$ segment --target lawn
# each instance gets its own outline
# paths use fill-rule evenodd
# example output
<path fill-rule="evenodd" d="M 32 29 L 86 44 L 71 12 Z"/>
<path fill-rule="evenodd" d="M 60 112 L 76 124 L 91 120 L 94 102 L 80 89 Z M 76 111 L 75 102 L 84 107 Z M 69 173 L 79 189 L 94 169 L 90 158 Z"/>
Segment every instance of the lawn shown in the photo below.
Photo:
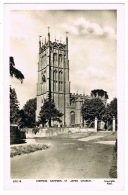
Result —
<path fill-rule="evenodd" d="M 95 132 L 91 135 L 96 136 L 104 136 L 99 138 L 98 138 L 94 140 L 91 140 L 95 142 L 102 141 L 116 141 L 117 137 L 117 132 Z"/>
<path fill-rule="evenodd" d="M 78 139 L 87 137 L 92 136 L 103 136 L 103 137 L 95 139 L 94 141 L 115 141 L 117 137 L 117 132 L 109 132 L 111 131 L 105 132 L 106 131 L 102 132 L 104 131 L 100 132 L 101 131 L 97 132 L 94 132 L 89 131 L 85 132 L 79 132 L 75 133 L 63 134 L 59 134 L 53 138 L 65 138 L 74 139 Z"/>

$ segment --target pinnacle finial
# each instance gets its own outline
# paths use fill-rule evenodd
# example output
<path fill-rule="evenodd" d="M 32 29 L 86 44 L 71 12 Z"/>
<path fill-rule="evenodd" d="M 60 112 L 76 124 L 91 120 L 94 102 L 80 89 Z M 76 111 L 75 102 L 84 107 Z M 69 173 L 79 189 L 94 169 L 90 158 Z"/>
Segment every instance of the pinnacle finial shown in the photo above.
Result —
<path fill-rule="evenodd" d="M 48 27 L 48 33 L 50 33 L 50 27 Z"/>
<path fill-rule="evenodd" d="M 39 35 L 39 41 L 41 41 L 41 37 L 43 37 Z"/>
<path fill-rule="evenodd" d="M 66 31 L 66 38 L 68 35 L 68 31 Z"/>

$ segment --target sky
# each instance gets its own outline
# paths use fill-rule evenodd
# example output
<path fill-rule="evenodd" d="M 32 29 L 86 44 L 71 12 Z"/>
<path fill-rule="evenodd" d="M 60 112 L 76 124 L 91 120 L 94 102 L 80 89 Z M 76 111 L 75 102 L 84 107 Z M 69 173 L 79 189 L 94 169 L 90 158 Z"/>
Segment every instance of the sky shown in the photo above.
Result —
<path fill-rule="evenodd" d="M 22 85 L 19 81 L 14 78 L 10 79 L 11 86 L 15 88 L 17 93 L 18 99 L 20 103 L 20 108 L 30 99 L 36 97 L 37 76 L 39 43 L 39 35 L 43 36 L 42 37 L 42 41 L 47 40 L 48 28 L 46 27 L 50 27 L 51 40 L 54 42 L 55 38 L 63 43 L 65 42 L 66 33 L 64 32 L 68 31 L 69 47 L 69 54 L 70 82 L 71 80 L 70 92 L 74 93 L 78 92 L 86 95 L 90 95 L 91 90 L 96 89 L 102 89 L 108 92 L 109 100 L 110 101 L 115 97 L 117 97 L 117 20 L 116 11 L 112 10 L 43 10 L 43 7 L 42 10 L 14 10 L 10 12 L 9 28 L 10 46 L 10 56 L 14 57 L 16 68 L 22 71 L 25 77 Z"/>

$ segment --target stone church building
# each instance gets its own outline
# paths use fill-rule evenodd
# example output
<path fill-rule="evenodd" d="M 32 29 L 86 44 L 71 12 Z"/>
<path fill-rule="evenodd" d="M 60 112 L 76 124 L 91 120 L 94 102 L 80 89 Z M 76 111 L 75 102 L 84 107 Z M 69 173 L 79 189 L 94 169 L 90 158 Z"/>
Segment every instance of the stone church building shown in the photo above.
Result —
<path fill-rule="evenodd" d="M 37 106 L 36 117 L 38 118 L 39 113 L 42 105 L 43 105 L 45 99 L 49 98 L 50 99 L 54 100 L 56 107 L 59 111 L 63 113 L 62 122 L 62 126 L 82 126 L 83 122 L 82 116 L 81 113 L 81 107 L 85 99 L 90 97 L 80 94 L 72 94 L 70 90 L 69 66 L 68 49 L 68 37 L 66 33 L 66 41 L 64 45 L 60 42 L 56 41 L 56 39 L 53 43 L 50 39 L 50 32 L 48 32 L 48 40 L 43 43 L 40 38 L 39 41 L 39 52 L 38 73 L 37 94 Z"/>

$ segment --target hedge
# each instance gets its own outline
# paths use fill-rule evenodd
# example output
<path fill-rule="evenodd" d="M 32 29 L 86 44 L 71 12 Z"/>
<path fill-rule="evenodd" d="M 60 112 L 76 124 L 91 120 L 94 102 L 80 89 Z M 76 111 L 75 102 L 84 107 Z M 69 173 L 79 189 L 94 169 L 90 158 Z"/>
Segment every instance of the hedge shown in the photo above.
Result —
<path fill-rule="evenodd" d="M 26 142 L 24 140 L 26 139 L 25 132 L 20 131 L 18 128 L 18 126 L 10 126 L 10 144 L 18 144 Z"/>

